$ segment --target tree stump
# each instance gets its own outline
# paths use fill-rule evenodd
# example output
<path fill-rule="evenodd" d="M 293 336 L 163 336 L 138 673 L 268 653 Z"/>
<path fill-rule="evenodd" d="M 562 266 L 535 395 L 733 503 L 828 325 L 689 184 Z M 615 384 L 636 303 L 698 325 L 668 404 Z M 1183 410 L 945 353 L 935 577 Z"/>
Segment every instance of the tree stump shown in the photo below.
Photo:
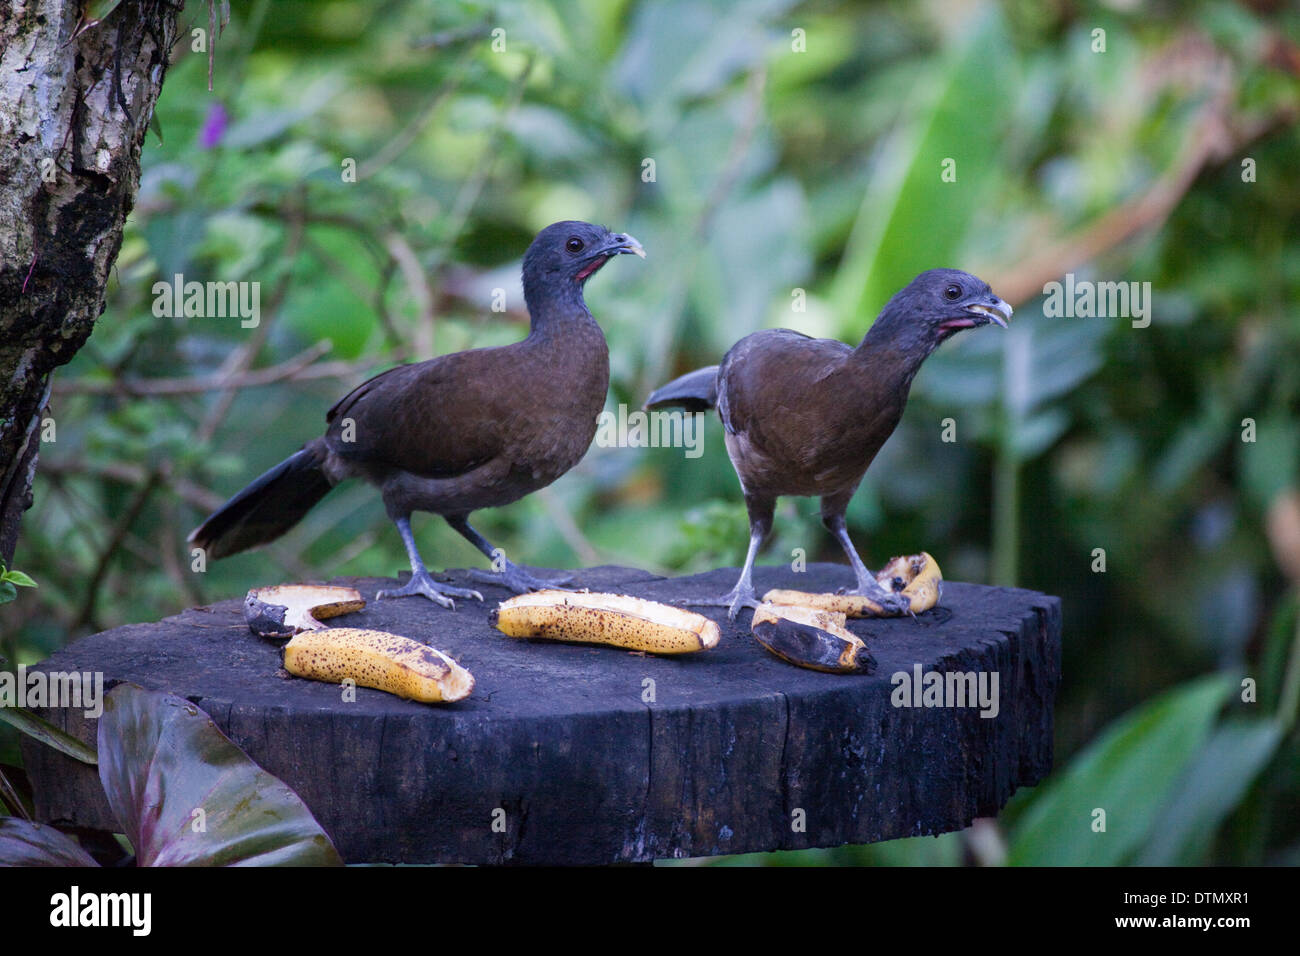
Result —
<path fill-rule="evenodd" d="M 940 607 L 912 618 L 849 621 L 879 662 L 873 675 L 832 675 L 796 668 L 770 655 L 748 633 L 748 611 L 730 626 L 722 609 L 703 609 L 723 626 L 722 642 L 716 650 L 676 657 L 645 656 L 612 648 L 512 640 L 489 626 L 488 611 L 508 593 L 485 586 L 485 603 L 463 602 L 451 613 L 419 597 L 373 601 L 390 579 L 341 579 L 368 598 L 365 610 L 330 623 L 391 631 L 431 644 L 461 661 L 478 680 L 471 699 L 432 707 L 361 687 L 347 703 L 337 686 L 288 677 L 280 668 L 281 644 L 250 634 L 241 617 L 241 597 L 153 623 L 124 626 L 77 641 L 38 666 L 47 671 L 101 671 L 107 685 L 123 680 L 186 697 L 206 711 L 232 740 L 301 795 L 348 862 L 595 864 L 864 843 L 957 830 L 1000 809 L 1018 786 L 1034 785 L 1050 771 L 1053 751 L 1053 706 L 1061 674 L 1060 599 L 1031 591 L 946 582 Z M 116 828 L 94 770 L 28 739 L 22 752 L 37 798 L 37 814 L 47 822 L 107 830 Z M 735 569 L 670 579 L 626 568 L 602 567 L 575 572 L 578 586 L 662 600 L 723 593 L 735 582 Z M 902 685 L 929 671 L 997 675 L 997 714 L 983 717 L 979 706 L 925 706 L 920 690 Z M 853 584 L 847 566 L 821 564 L 800 573 L 780 568 L 757 569 L 758 593 L 775 586 L 822 592 Z M 93 744 L 95 727 L 80 711 L 42 711 L 45 718 Z M 443 576 L 466 585 L 463 572 Z"/>

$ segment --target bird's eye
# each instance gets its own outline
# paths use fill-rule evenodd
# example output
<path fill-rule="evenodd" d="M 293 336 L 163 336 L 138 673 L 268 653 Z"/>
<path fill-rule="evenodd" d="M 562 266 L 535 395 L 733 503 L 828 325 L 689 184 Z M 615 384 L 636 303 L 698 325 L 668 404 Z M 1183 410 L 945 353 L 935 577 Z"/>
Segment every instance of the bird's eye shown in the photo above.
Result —
<path fill-rule="evenodd" d="M 566 249 L 572 253 L 581 252 L 585 245 L 582 239 L 576 236 L 568 239 L 566 243 Z"/>
<path fill-rule="evenodd" d="M 945 289 L 944 294 L 948 300 L 956 300 L 960 298 L 962 294 L 962 291 L 960 287 L 956 285 L 950 285 Z"/>

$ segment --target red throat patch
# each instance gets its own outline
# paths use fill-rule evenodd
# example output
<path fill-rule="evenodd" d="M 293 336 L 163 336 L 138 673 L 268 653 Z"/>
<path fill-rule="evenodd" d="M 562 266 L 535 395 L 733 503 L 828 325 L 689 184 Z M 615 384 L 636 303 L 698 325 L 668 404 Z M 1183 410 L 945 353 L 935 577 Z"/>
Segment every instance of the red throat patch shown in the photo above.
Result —
<path fill-rule="evenodd" d="M 607 262 L 609 257 L 602 255 L 575 275 L 575 279 L 579 282 L 583 282 L 593 274 Z"/>
<path fill-rule="evenodd" d="M 977 323 L 972 319 L 959 318 L 946 321 L 940 324 L 940 340 L 945 340 L 961 330 L 976 327 Z"/>

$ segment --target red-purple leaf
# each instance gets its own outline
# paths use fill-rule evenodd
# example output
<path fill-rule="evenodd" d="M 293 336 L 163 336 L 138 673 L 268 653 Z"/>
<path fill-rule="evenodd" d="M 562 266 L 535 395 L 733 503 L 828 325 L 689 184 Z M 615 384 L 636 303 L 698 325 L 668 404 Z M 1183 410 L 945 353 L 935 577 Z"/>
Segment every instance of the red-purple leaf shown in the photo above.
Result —
<path fill-rule="evenodd" d="M 195 705 L 175 696 L 121 683 L 108 694 L 98 730 L 100 776 L 112 810 L 133 845 L 140 866 L 329 865 L 342 865 L 337 852 L 306 806 L 286 784 L 260 768 L 216 727 L 212 720 Z"/>
<path fill-rule="evenodd" d="M 0 817 L 0 866 L 49 867 L 77 867 L 98 866 L 95 860 L 72 839 L 53 827 L 10 817 Z"/>

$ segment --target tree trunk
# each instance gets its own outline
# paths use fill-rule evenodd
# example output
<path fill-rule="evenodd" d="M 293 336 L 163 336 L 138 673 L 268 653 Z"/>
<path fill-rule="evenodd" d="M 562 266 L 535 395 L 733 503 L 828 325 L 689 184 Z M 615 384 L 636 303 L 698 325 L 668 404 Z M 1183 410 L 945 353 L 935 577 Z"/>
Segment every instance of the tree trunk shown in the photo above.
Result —
<path fill-rule="evenodd" d="M 51 371 L 69 361 L 86 340 L 104 307 L 106 282 L 121 245 L 124 222 L 133 205 L 140 178 L 140 153 L 167 67 L 182 0 L 124 0 L 100 22 L 73 40 L 86 0 L 6 0 L 0 7 L 0 280 L 0 559 L 12 562 L 22 512 L 29 508 Z"/>

